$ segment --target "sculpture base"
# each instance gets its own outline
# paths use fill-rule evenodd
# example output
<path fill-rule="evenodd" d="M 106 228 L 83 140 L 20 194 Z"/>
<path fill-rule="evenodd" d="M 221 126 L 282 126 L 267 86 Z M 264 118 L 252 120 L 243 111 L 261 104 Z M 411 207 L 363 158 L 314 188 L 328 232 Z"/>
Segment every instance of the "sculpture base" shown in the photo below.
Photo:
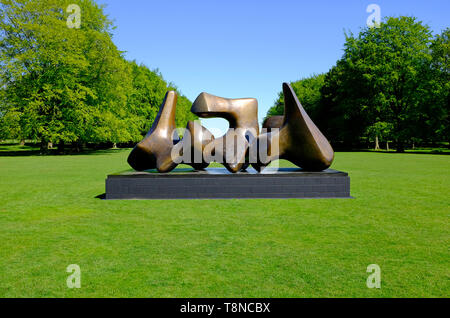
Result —
<path fill-rule="evenodd" d="M 170 173 L 161 174 L 151 170 L 142 172 L 130 171 L 109 175 L 106 180 L 106 199 L 228 199 L 273 198 L 350 198 L 350 179 L 347 173 L 330 169 L 320 172 L 307 172 L 297 168 L 266 168 L 262 173 L 258 173 L 251 167 L 245 172 L 233 174 L 222 168 L 209 168 L 202 171 L 195 171 L 191 169 L 176 169 Z"/>

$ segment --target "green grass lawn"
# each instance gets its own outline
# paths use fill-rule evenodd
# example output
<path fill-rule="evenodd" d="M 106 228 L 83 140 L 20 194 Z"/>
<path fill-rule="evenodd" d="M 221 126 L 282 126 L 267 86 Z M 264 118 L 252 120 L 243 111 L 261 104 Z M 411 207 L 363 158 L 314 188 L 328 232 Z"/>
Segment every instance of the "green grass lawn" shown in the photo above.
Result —
<path fill-rule="evenodd" d="M 0 157 L 0 297 L 318 297 L 450 297 L 449 217 L 450 211 L 450 155 L 371 153 L 337 153 L 333 168 L 350 172 L 353 199 L 224 200 L 106 201 L 95 197 L 104 193 L 104 181 L 107 174 L 128 169 L 126 161 L 129 149 L 70 156 L 16 156 Z M 366 267 L 374 263 L 381 267 L 382 289 L 368 289 Z M 80 289 L 69 289 L 66 285 L 68 264 L 79 264 L 82 272 Z"/>

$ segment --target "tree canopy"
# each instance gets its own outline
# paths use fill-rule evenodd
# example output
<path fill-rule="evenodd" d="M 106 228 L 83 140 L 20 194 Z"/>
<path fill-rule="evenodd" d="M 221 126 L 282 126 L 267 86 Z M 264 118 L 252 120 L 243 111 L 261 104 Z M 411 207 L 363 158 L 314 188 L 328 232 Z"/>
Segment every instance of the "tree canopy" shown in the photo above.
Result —
<path fill-rule="evenodd" d="M 293 83 L 294 89 L 305 108 L 332 142 L 341 142 L 350 145 L 365 137 L 395 141 L 397 150 L 403 151 L 405 143 L 416 140 L 448 140 L 448 107 L 449 77 L 448 58 L 449 52 L 448 29 L 434 38 L 428 26 L 412 17 L 388 17 L 378 27 L 372 28 L 366 27 L 357 35 L 347 34 L 343 56 L 329 72 L 322 76 L 315 76 Z M 282 94 L 269 111 L 267 115 L 282 114 Z"/>
<path fill-rule="evenodd" d="M 69 1 L 63 0 L 0 0 L 0 7 L 0 132 L 0 138 L 11 138 L 40 140 L 44 144 L 51 142 L 106 142 L 119 143 L 139 140 L 148 128 L 155 117 L 166 90 L 175 88 L 163 79 L 161 74 L 135 62 L 128 62 L 112 41 L 112 23 L 105 15 L 102 7 L 92 0 Z M 177 112 L 177 122 L 185 126 L 185 119 L 196 117 L 188 113 L 190 101 L 180 95 Z M 65 11 L 72 2 L 81 8 L 81 23 L 79 27 L 70 28 L 67 23 L 70 13 Z"/>

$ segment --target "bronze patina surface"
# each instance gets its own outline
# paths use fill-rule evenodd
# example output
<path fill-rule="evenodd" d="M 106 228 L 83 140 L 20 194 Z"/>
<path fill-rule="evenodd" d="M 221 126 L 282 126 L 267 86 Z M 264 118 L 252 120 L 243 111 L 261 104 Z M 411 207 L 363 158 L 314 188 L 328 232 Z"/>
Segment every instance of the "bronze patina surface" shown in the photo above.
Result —
<path fill-rule="evenodd" d="M 172 147 L 174 146 L 173 135 L 174 131 L 176 131 L 175 118 L 177 95 L 175 91 L 168 91 L 166 95 L 155 120 L 151 128 L 143 140 L 138 143 L 131 152 L 128 158 L 128 162 L 133 169 L 140 171 L 156 168 L 159 172 L 168 172 L 174 169 L 177 164 L 172 161 L 171 156 Z"/>
<path fill-rule="evenodd" d="M 296 95 L 291 86 L 287 83 L 283 83 L 283 89 L 285 104 L 285 109 L 282 124 L 279 116 L 266 120 L 266 128 L 279 128 L 279 130 L 261 134 L 258 138 L 258 147 L 267 144 L 267 158 L 259 158 L 259 162 L 251 165 L 257 170 L 259 170 L 274 160 L 279 159 L 286 159 L 308 171 L 319 171 L 327 169 L 331 164 L 334 158 L 334 152 L 329 142 L 312 121 L 300 103 Z"/>
<path fill-rule="evenodd" d="M 142 141 L 137 144 L 131 152 L 128 158 L 128 162 L 133 169 L 140 171 L 156 168 L 160 172 L 169 172 L 182 162 L 184 143 L 187 142 L 191 155 L 185 163 L 192 166 L 195 169 L 203 169 L 209 164 L 204 161 L 202 156 L 204 147 L 214 139 L 213 135 L 205 128 L 197 122 L 189 121 L 186 128 L 186 138 L 178 142 L 179 137 L 176 131 L 175 118 L 177 95 L 175 91 L 169 91 L 166 94 L 157 116 L 150 130 Z"/>
<path fill-rule="evenodd" d="M 267 118 L 266 118 L 263 123 L 262 128 L 267 130 L 267 132 L 271 132 L 272 130 L 272 128 L 281 128 L 283 124 L 284 120 L 284 116 L 272 116 Z"/>
<path fill-rule="evenodd" d="M 257 116 L 257 112 L 258 104 L 256 99 L 252 98 L 229 99 L 216 96 L 203 92 L 197 97 L 192 106 L 191 111 L 199 117 L 207 118 L 218 117 L 226 119 L 229 123 L 230 130 L 223 136 L 216 139 L 206 147 L 209 153 L 214 152 L 214 158 L 221 158 L 223 164 L 229 171 L 234 173 L 245 169 L 249 165 L 246 161 L 246 157 L 249 145 L 249 140 L 255 140 L 259 133 L 259 128 Z"/>
<path fill-rule="evenodd" d="M 215 139 L 212 133 L 207 129 L 201 125 L 199 121 L 189 121 L 185 130 L 185 132 L 182 140 L 174 146 L 173 159 L 179 162 L 192 166 L 195 170 L 203 170 L 211 163 L 204 159 L 204 150 L 207 145 L 211 143 Z M 182 159 L 174 159 L 179 156 Z M 185 151 L 190 152 L 186 154 Z"/>
<path fill-rule="evenodd" d="M 181 162 L 190 165 L 197 170 L 204 169 L 214 160 L 222 163 L 230 172 L 235 173 L 246 169 L 250 162 L 255 169 L 259 171 L 273 160 L 280 159 L 286 159 L 299 166 L 306 171 L 319 171 L 327 169 L 331 164 L 334 158 L 334 152 L 330 144 L 304 110 L 291 86 L 283 82 L 283 88 L 285 103 L 285 111 L 283 116 L 274 116 L 266 119 L 262 127 L 267 129 L 267 133 L 259 134 L 259 127 L 257 117 L 258 101 L 253 98 L 232 99 L 219 97 L 206 93 L 201 93 L 193 103 L 191 110 L 194 114 L 204 118 L 219 117 L 228 120 L 230 128 L 225 135 L 217 139 L 197 121 L 188 121 L 182 141 L 176 133 L 175 116 L 177 97 L 175 90 L 167 92 L 154 123 L 144 139 L 135 146 L 128 158 L 128 163 L 136 170 L 141 171 L 155 168 L 160 172 L 168 172 L 172 170 Z"/>

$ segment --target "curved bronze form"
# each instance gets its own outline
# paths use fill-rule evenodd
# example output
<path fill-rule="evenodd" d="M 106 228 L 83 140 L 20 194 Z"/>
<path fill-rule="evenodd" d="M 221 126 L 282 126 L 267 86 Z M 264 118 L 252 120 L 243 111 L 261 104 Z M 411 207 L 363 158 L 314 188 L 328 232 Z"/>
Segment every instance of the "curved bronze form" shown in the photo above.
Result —
<path fill-rule="evenodd" d="M 266 118 L 263 123 L 262 128 L 267 130 L 267 132 L 271 132 L 272 130 L 272 128 L 281 128 L 283 124 L 284 120 L 284 116 L 272 116 L 267 118 Z"/>
<path fill-rule="evenodd" d="M 128 158 L 128 162 L 133 169 L 140 171 L 156 168 L 160 172 L 169 172 L 175 168 L 179 163 L 185 163 L 192 166 L 195 170 L 205 169 L 209 164 L 203 158 L 203 150 L 207 144 L 214 140 L 214 136 L 198 122 L 189 121 L 187 125 L 183 139 L 179 142 L 179 137 L 176 132 L 175 119 L 177 96 L 176 91 L 168 91 L 166 94 L 157 116 L 150 130 L 142 141 L 137 144 L 131 152 Z M 189 149 L 190 154 L 185 162 L 182 161 L 185 147 Z"/>
<path fill-rule="evenodd" d="M 266 128 L 280 128 L 278 131 L 261 134 L 258 138 L 258 147 L 267 144 L 267 158 L 259 158 L 258 163 L 251 165 L 258 171 L 272 161 L 278 159 L 287 159 L 305 170 L 314 171 L 319 171 L 327 169 L 331 164 L 334 158 L 334 152 L 329 142 L 315 125 L 301 105 L 295 93 L 289 84 L 283 82 L 283 88 L 285 103 L 285 111 L 282 123 L 280 126 L 280 118 L 270 119 L 266 120 Z"/>
<path fill-rule="evenodd" d="M 133 169 L 140 171 L 156 168 L 159 172 L 168 172 L 174 169 L 177 165 L 171 158 L 171 152 L 174 145 L 173 135 L 176 130 L 175 119 L 176 104 L 177 100 L 177 95 L 175 91 L 168 91 L 166 95 L 155 120 L 151 128 L 143 140 L 138 143 L 131 152 L 128 158 L 128 162 Z"/>
<path fill-rule="evenodd" d="M 223 118 L 229 121 L 230 129 L 225 135 L 215 140 L 207 147 L 214 150 L 216 158 L 222 158 L 224 166 L 231 172 L 235 173 L 246 168 L 248 165 L 246 158 L 249 145 L 249 140 L 256 139 L 259 133 L 259 127 L 257 117 L 257 110 L 258 104 L 256 99 L 252 98 L 230 99 L 216 96 L 203 92 L 197 97 L 192 106 L 191 111 L 198 116 L 205 118 L 218 117 Z"/>
<path fill-rule="evenodd" d="M 202 170 L 206 168 L 209 164 L 205 159 L 203 153 L 205 147 L 215 139 L 213 135 L 209 130 L 204 127 L 197 121 L 189 121 L 185 130 L 185 132 L 182 140 L 174 146 L 174 153 L 183 158 L 181 161 L 183 163 L 192 166 L 196 170 Z M 186 147 L 188 148 L 189 154 L 187 154 L 187 158 L 184 158 L 185 153 L 184 152 Z"/>
<path fill-rule="evenodd" d="M 206 168 L 212 160 L 221 161 L 229 171 L 234 173 L 246 169 L 249 164 L 249 156 L 252 161 L 252 166 L 259 171 L 273 160 L 280 159 L 286 159 L 301 167 L 305 170 L 318 171 L 327 169 L 331 164 L 334 158 L 334 153 L 332 147 L 304 110 L 291 86 L 283 82 L 283 88 L 285 103 L 285 116 L 275 116 L 267 118 L 262 125 L 269 132 L 259 135 L 257 116 L 258 101 L 253 98 L 229 99 L 216 96 L 206 93 L 201 93 L 193 103 L 191 111 L 200 117 L 208 118 L 213 117 L 220 117 L 229 121 L 230 128 L 225 135 L 217 139 L 197 121 L 188 121 L 182 141 L 176 133 L 175 116 L 177 97 L 175 90 L 167 92 L 154 123 L 144 139 L 137 144 L 131 152 L 128 158 L 128 163 L 136 170 L 156 169 L 160 172 L 168 172 L 172 170 L 180 163 L 191 165 L 194 169 L 199 170 Z"/>

